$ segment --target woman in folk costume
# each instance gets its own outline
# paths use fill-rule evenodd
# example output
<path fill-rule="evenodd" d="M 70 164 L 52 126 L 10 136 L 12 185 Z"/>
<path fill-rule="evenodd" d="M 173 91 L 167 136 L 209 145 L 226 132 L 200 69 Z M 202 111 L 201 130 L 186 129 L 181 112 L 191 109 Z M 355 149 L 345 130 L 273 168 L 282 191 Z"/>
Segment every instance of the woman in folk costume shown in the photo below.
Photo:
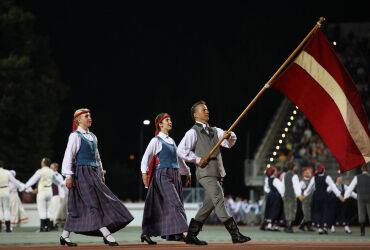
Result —
<path fill-rule="evenodd" d="M 97 139 L 95 135 L 89 131 L 92 121 L 89 109 L 79 109 L 74 113 L 73 131 L 70 135 L 64 157 L 62 167 L 62 173 L 66 178 L 66 185 L 69 190 L 68 197 L 68 214 L 64 230 L 60 238 L 61 245 L 76 246 L 77 244 L 70 241 L 70 232 L 93 236 L 103 236 L 104 242 L 110 246 L 119 246 L 111 234 L 123 228 L 133 220 L 133 217 L 127 209 L 122 203 L 111 191 L 104 183 L 104 173 L 100 157 L 97 146 Z"/>
<path fill-rule="evenodd" d="M 156 128 L 155 136 L 150 142 L 143 156 L 141 167 L 143 182 L 145 186 L 149 188 L 145 202 L 144 213 L 143 217 L 141 241 L 145 241 L 149 244 L 157 244 L 150 237 L 160 236 L 165 237 L 169 240 L 183 240 L 183 233 L 188 229 L 186 216 L 183 204 L 181 175 L 187 175 L 186 187 L 191 185 L 191 177 L 190 170 L 183 160 L 179 159 L 176 152 L 177 148 L 174 140 L 167 135 L 172 128 L 172 122 L 170 116 L 166 113 L 161 113 L 155 118 Z"/>
<path fill-rule="evenodd" d="M 18 187 L 11 182 L 9 183 L 10 201 L 10 219 L 12 227 L 28 222 L 29 219 L 26 214 L 23 206 L 18 194 Z M 16 176 L 16 172 L 14 170 L 10 170 L 10 172 L 14 177 Z"/>
<path fill-rule="evenodd" d="M 312 197 L 311 207 L 312 221 L 313 223 L 318 229 L 319 234 L 327 234 L 328 230 L 329 214 L 331 211 L 328 210 L 329 206 L 328 202 L 329 200 L 329 195 L 327 192 L 328 185 L 334 193 L 336 197 L 338 197 L 342 202 L 344 199 L 340 192 L 334 183 L 331 177 L 325 174 L 325 170 L 324 166 L 318 166 L 316 171 L 316 175 L 311 179 L 309 184 L 306 190 L 304 191 L 304 195 L 299 198 L 301 201 L 310 194 L 312 190 L 315 190 Z"/>
<path fill-rule="evenodd" d="M 282 184 L 279 178 L 275 176 L 277 173 L 275 167 L 272 166 L 266 170 L 266 174 L 268 178 L 265 179 L 264 190 L 266 194 L 267 192 L 266 201 L 265 217 L 267 224 L 268 222 L 267 230 L 272 231 L 279 231 L 278 225 L 282 217 L 283 211 L 283 203 L 282 199 L 283 193 L 283 189 Z"/>
<path fill-rule="evenodd" d="M 328 192 L 330 197 L 329 202 L 329 211 L 332 211 L 329 215 L 329 228 L 331 228 L 331 232 L 334 233 L 335 231 L 335 225 L 339 226 L 343 226 L 347 234 L 351 234 L 352 232 L 349 227 L 349 222 L 347 216 L 347 204 L 343 202 L 340 201 L 334 194 L 331 190 L 331 189 L 330 185 L 327 189 L 327 193 Z M 348 188 L 348 186 L 342 183 L 342 178 L 341 176 L 337 176 L 334 181 L 336 186 L 340 192 L 343 197 Z M 357 193 L 353 192 L 351 192 L 350 196 L 355 199 L 357 199 Z"/>

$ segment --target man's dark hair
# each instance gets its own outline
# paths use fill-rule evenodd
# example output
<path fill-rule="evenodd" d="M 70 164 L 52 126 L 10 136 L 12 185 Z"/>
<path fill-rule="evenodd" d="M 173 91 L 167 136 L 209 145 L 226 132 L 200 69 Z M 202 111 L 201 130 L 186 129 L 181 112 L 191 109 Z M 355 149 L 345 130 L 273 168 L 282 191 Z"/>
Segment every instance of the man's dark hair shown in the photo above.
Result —
<path fill-rule="evenodd" d="M 0 167 L 4 167 L 3 161 L 0 160 Z"/>
<path fill-rule="evenodd" d="M 292 162 L 288 162 L 287 167 L 288 170 L 293 170 L 295 166 L 296 165 Z"/>
<path fill-rule="evenodd" d="M 369 167 L 367 163 L 366 163 L 362 165 L 361 170 L 364 171 L 369 171 Z"/>
<path fill-rule="evenodd" d="M 49 158 L 45 157 L 42 159 L 42 163 L 43 161 L 46 166 L 50 166 L 51 162 L 51 160 Z"/>
<path fill-rule="evenodd" d="M 197 106 L 201 104 L 206 105 L 206 102 L 202 100 L 201 100 L 197 102 L 192 105 L 191 110 L 191 116 L 193 120 L 195 120 L 194 115 L 194 114 L 196 111 Z"/>

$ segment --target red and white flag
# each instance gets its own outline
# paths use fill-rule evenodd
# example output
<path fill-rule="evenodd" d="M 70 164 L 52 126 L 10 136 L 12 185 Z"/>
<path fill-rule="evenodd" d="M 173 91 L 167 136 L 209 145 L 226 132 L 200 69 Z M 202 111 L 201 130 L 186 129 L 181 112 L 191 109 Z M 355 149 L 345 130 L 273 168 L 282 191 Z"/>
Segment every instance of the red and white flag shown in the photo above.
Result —
<path fill-rule="evenodd" d="M 314 127 L 339 163 L 341 172 L 345 172 L 370 161 L 370 134 L 366 114 L 358 91 L 352 79 L 324 35 L 319 27 L 313 35 L 310 40 L 299 54 L 291 65 L 286 69 L 272 85 L 273 87 L 281 92 L 291 100 L 305 115 Z"/>

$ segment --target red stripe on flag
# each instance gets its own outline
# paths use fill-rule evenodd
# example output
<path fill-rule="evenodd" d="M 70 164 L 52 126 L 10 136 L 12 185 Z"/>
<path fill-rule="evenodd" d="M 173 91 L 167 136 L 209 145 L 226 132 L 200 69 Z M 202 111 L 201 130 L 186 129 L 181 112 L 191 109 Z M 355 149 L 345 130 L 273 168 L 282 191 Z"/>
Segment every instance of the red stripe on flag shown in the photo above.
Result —
<path fill-rule="evenodd" d="M 347 98 L 351 104 L 361 123 L 365 129 L 370 138 L 370 133 L 367 126 L 368 126 L 367 121 L 368 121 L 364 107 L 362 103 L 360 95 L 351 77 L 346 69 L 336 54 L 334 50 L 326 38 L 321 29 L 318 29 L 312 39 L 309 43 L 304 50 L 308 53 L 334 78 L 341 88 L 345 94 Z"/>
<path fill-rule="evenodd" d="M 299 66 L 294 63 L 274 82 L 272 86 L 281 92 L 297 105 L 309 120 L 316 130 L 320 135 L 332 153 L 336 158 L 341 168 L 342 172 L 349 170 L 362 164 L 365 162 L 360 152 L 348 131 L 341 114 L 338 108 L 333 100 L 319 84 L 305 71 Z"/>

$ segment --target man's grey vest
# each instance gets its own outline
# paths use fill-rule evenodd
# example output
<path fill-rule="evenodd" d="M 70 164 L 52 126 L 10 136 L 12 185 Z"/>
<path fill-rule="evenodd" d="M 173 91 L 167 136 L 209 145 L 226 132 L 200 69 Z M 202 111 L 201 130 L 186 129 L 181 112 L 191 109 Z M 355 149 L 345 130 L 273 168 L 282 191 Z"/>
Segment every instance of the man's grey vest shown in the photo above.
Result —
<path fill-rule="evenodd" d="M 196 124 L 191 128 L 196 131 L 197 137 L 197 142 L 195 146 L 194 151 L 195 155 L 202 158 L 207 156 L 219 140 L 217 134 L 217 129 L 212 127 L 210 134 L 206 132 L 201 124 Z M 205 168 L 196 167 L 196 175 L 198 179 L 205 177 L 224 177 L 226 174 L 224 168 L 220 151 L 219 147 L 213 154 L 210 158 L 208 163 Z"/>
<path fill-rule="evenodd" d="M 284 180 L 285 190 L 284 197 L 289 198 L 294 198 L 296 197 L 294 191 L 293 185 L 292 178 L 294 174 L 293 172 L 289 170 L 286 174 L 285 173 Z"/>
<path fill-rule="evenodd" d="M 370 175 L 366 173 L 364 173 L 357 176 L 357 191 L 358 199 L 361 200 L 370 200 Z"/>

